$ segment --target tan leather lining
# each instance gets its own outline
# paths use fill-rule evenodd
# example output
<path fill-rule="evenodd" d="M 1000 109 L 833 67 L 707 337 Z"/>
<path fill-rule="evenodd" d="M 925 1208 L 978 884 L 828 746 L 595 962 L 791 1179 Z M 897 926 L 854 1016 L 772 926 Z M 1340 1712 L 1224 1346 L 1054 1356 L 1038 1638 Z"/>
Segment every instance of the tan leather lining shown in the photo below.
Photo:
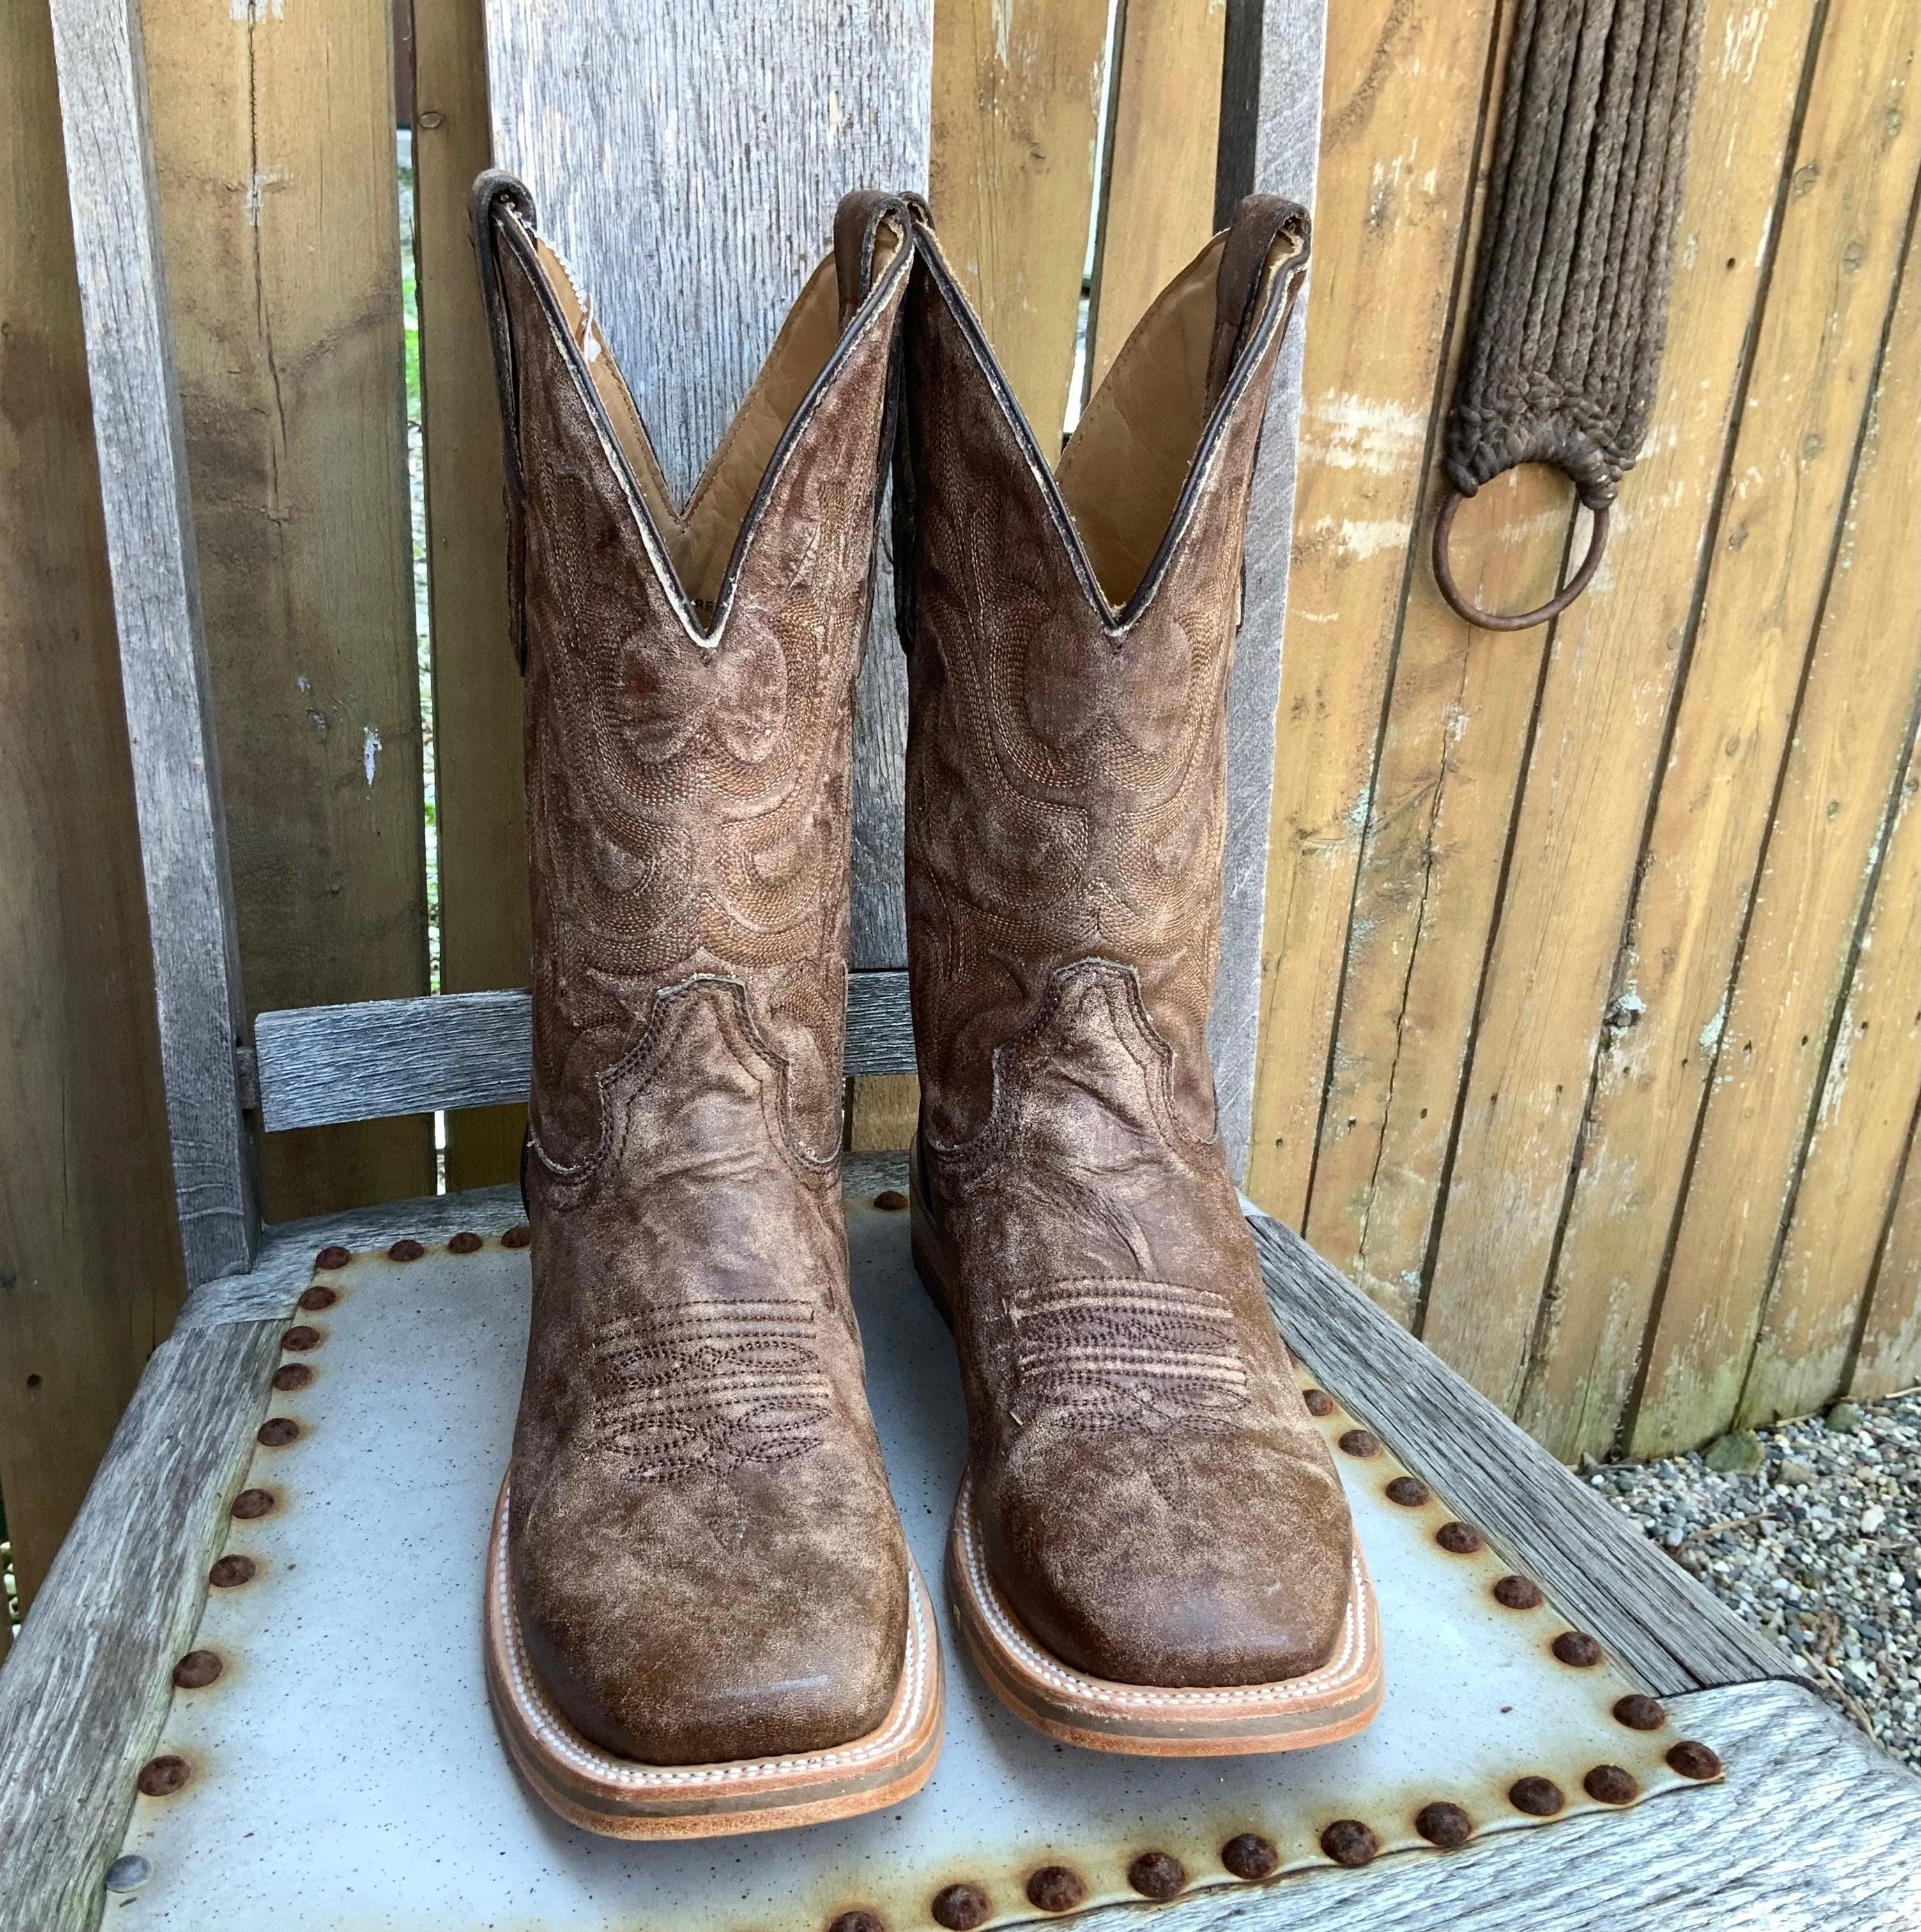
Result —
<path fill-rule="evenodd" d="M 840 338 L 835 260 L 831 254 L 811 274 L 784 323 L 760 373 L 739 408 L 684 507 L 674 504 L 649 437 L 624 377 L 562 259 L 545 241 L 535 238 L 538 260 L 589 372 L 685 594 L 694 604 L 710 605 L 717 597 L 741 528 L 781 436 L 831 357 Z M 877 283 L 902 243 L 892 224 L 883 224 L 875 238 L 872 279 Z"/>
<path fill-rule="evenodd" d="M 1218 275 L 1228 235 L 1223 230 L 1169 284 L 1143 316 L 1091 400 L 1056 467 L 1056 482 L 1101 590 L 1116 609 L 1139 587 L 1167 530 L 1208 419 L 1207 374 L 1216 321 Z M 1268 301 L 1273 278 L 1298 250 L 1276 245 L 1264 272 L 1254 313 Z"/>

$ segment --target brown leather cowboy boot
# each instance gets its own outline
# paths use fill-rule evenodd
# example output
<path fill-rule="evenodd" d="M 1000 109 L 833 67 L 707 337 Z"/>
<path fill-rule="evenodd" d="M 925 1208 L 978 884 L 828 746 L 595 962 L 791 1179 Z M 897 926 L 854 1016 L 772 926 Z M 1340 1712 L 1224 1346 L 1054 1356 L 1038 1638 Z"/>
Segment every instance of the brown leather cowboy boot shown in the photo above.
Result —
<path fill-rule="evenodd" d="M 848 197 L 836 223 L 836 254 L 811 278 L 693 498 L 674 506 L 626 387 L 516 180 L 493 173 L 476 184 L 477 226 L 506 422 L 513 582 L 525 682 L 526 792 L 534 919 L 534 1073 L 524 1181 L 532 1226 L 533 1307 L 525 1383 L 490 1553 L 486 1604 L 490 1693 L 510 1752 L 542 1798 L 576 1824 L 622 1837 L 679 1836 L 805 1823 L 895 1803 L 929 1775 L 940 1736 L 940 1665 L 927 1598 L 907 1553 L 865 1395 L 839 1184 L 854 682 L 866 632 L 892 350 L 910 256 L 904 207 L 874 196 Z"/>
<path fill-rule="evenodd" d="M 970 1652 L 1003 1700 L 1050 1735 L 1098 1749 L 1169 1756 L 1278 1750 L 1347 1736 L 1372 1717 L 1382 1682 L 1374 1601 L 1331 1456 L 1302 1405 L 1219 1142 L 1205 1034 L 1218 962 L 1222 892 L 1226 684 L 1235 631 L 1245 505 L 1278 345 L 1305 268 L 1307 218 L 1289 203 L 1252 198 L 1143 319 L 1052 474 L 930 231 L 922 227 L 904 318 L 905 442 L 896 489 L 911 698 L 907 790 L 907 884 L 913 1002 L 922 1096 L 913 1203 L 916 1264 L 955 1324 L 967 1402 L 970 1453 L 949 1539 L 949 1586 Z"/>

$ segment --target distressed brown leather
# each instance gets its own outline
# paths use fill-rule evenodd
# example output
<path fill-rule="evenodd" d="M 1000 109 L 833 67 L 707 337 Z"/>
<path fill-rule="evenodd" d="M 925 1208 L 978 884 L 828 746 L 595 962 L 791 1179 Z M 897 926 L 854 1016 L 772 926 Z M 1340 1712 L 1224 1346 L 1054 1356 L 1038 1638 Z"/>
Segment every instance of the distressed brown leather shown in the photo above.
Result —
<path fill-rule="evenodd" d="M 891 351 L 906 268 L 903 212 L 870 196 L 843 211 L 841 255 L 892 256 L 871 291 L 857 266 L 845 336 L 831 262 L 803 296 L 763 377 L 685 514 L 670 502 L 626 392 L 554 256 L 538 240 L 525 188 L 491 176 L 477 190 L 481 250 L 500 363 L 525 664 L 525 760 L 534 939 L 534 1072 L 525 1184 L 533 1230 L 532 1327 L 511 1461 L 509 1576 L 530 1658 L 567 1718 L 596 1744 L 646 1763 L 697 1763 L 805 1751 L 859 1738 L 883 1720 L 901 1672 L 907 1610 L 907 1558 L 864 1393 L 862 1353 L 850 1301 L 839 1174 L 854 682 L 866 631 Z M 720 489 L 738 502 L 733 524 L 702 508 Z M 682 592 L 676 566 L 706 580 Z"/>
<path fill-rule="evenodd" d="M 897 554 L 910 554 L 907 881 L 912 992 L 922 1099 L 917 1157 L 923 1258 L 951 1294 L 967 1402 L 971 1478 L 993 1576 L 1032 1634 L 1069 1665 L 1119 1682 L 1179 1688 L 1277 1682 L 1318 1666 L 1337 1642 L 1348 1594 L 1351 1526 L 1338 1477 L 1298 1395 L 1219 1142 L 1205 1034 L 1219 951 L 1224 810 L 1225 704 L 1250 479 L 1279 344 L 1305 262 L 1305 217 L 1284 203 L 1251 200 L 1143 320 L 1068 446 L 1056 489 L 972 318 L 925 231 L 904 316 L 905 451 Z"/>

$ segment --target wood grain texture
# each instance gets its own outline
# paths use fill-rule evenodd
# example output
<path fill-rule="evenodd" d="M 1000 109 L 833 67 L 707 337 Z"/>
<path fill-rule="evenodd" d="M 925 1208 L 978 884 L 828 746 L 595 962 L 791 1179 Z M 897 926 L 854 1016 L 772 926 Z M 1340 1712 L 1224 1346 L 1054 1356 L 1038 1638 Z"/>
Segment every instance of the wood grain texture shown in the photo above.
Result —
<path fill-rule="evenodd" d="M 1917 678 L 1921 678 L 1921 628 L 1911 620 L 1881 627 L 1906 560 L 1893 554 L 1866 570 L 1860 554 L 1830 591 L 1790 740 L 1753 905 L 1728 1002 L 1677 1234 L 1651 1337 L 1629 1439 L 1635 1454 L 1668 1454 L 1720 1432 L 1735 1412 L 1830 1054 L 1832 1030 L 1913 736 Z M 1888 436 L 1906 435 L 1912 414 L 1885 423 Z M 1872 382 L 1875 357 L 1867 347 L 1860 386 Z"/>
<path fill-rule="evenodd" d="M 1087 340 L 1089 393 L 1096 388 L 1152 300 L 1215 232 L 1215 182 L 1227 0 L 1127 0 L 1120 11 L 1101 209 L 1090 302 Z"/>
<path fill-rule="evenodd" d="M 1921 773 L 1911 752 L 1902 800 L 1834 1040 L 1778 1262 L 1735 1419 L 1746 1427 L 1811 1412 L 1841 1393 L 1875 1280 L 1877 1261 L 1898 1191 L 1921 1088 L 1921 812 L 1915 808 Z M 1914 532 L 1906 554 L 1921 550 L 1921 532 Z"/>
<path fill-rule="evenodd" d="M 848 1126 L 850 1150 L 865 1153 L 904 1151 L 910 1147 L 918 1126 L 920 1084 L 915 1072 L 871 1075 L 854 1081 Z"/>
<path fill-rule="evenodd" d="M 1314 312 L 1314 271 L 1311 263 L 1307 292 L 1277 355 L 1272 389 L 1252 481 L 1246 525 L 1241 619 L 1227 688 L 1227 784 L 1221 956 L 1207 1034 L 1217 1091 L 1219 1133 L 1236 1180 L 1245 1178 L 1249 1160 L 1262 1012 L 1263 976 L 1282 647 L 1290 594 L 1306 319 Z M 1290 198 L 1313 210 L 1316 204 L 1326 10 L 1320 0 L 1265 0 L 1260 29 L 1260 67 L 1254 133 L 1252 190 Z"/>
<path fill-rule="evenodd" d="M 0 228 L 0 980 L 7 1022 L 0 1029 L 0 1487 L 22 1600 L 31 1603 L 139 1374 L 185 1292 L 172 1202 L 146 915 L 61 145 L 50 20 L 44 8 L 0 14 L 0 161 L 9 213 Z"/>
<path fill-rule="evenodd" d="M 262 1125 L 270 1132 L 424 1112 L 525 1102 L 530 1080 L 532 1004 L 526 992 L 498 992 L 292 1010 L 261 1015 L 255 1028 Z M 844 1068 L 849 1075 L 901 1072 L 914 1066 L 911 1017 L 905 973 L 857 973 L 850 976 Z"/>
<path fill-rule="evenodd" d="M 524 985 L 530 975 L 531 927 L 524 850 L 520 682 L 509 630 L 502 446 L 493 368 L 472 242 L 472 184 L 491 160 L 483 0 L 413 0 L 415 245 L 420 327 L 421 406 L 432 655 L 442 991 L 463 993 Z M 526 1123 L 523 1107 L 457 1113 L 446 1121 L 447 1184 L 457 1190 L 514 1178 Z"/>
<path fill-rule="evenodd" d="M 1057 451 L 1066 411 L 1095 188 L 1094 171 L 1102 90 L 1107 0 L 1049 0 L 1047 4 L 1013 5 L 1005 0 L 935 0 L 929 197 L 944 250 L 1044 452 Z"/>
<path fill-rule="evenodd" d="M 1751 184 L 1775 178 L 1791 122 L 1809 16 L 1790 3 L 1759 17 L 1739 0 L 1723 0 L 1704 29 L 1712 54 L 1698 101 L 1662 380 L 1647 448 L 1617 506 L 1599 578 L 1554 628 L 1501 905 L 1491 949 L 1422 1332 L 1464 1375 L 1565 1454 L 1580 1411 L 1582 1379 L 1569 1389 L 1543 1370 L 1529 1380 L 1531 1351 L 1554 1358 L 1556 1323 L 1571 1307 L 1583 1322 L 1608 1307 L 1606 1288 L 1556 1291 L 1542 1305 L 1607 1016 L 1635 995 L 1635 961 L 1622 950 L 1674 688 L 1686 653 L 1743 391 L 1743 350 L 1768 256 L 1773 208 Z M 1765 86 L 1746 66 L 1773 56 Z M 1611 1232 L 1596 1255 L 1605 1266 Z"/>
<path fill-rule="evenodd" d="M 402 374 L 403 343 L 390 21 L 385 0 L 322 0 L 290 10 L 220 0 L 181 0 L 145 16 L 154 148 L 205 614 L 210 676 L 247 1011 L 427 992 L 424 847 Z M 433 1170 L 430 1123 L 370 1126 L 262 1148 L 262 1210 L 272 1219 L 427 1190 Z"/>
<path fill-rule="evenodd" d="M 1893 128 L 1878 92 L 1899 68 L 1899 17 L 1830 8 L 1812 76 L 1770 278 L 1722 512 L 1708 556 L 1703 603 L 1622 951 L 1608 989 L 1584 1143 L 1523 1418 L 1563 1454 L 1605 1454 L 1627 1411 L 1691 1162 L 1703 1099 L 1719 1070 L 1730 988 L 1806 656 L 1818 614 L 1914 183 L 1915 130 Z M 1764 140 L 1740 143 L 1754 168 L 1790 142 L 1771 123 L 1792 89 L 1791 62 L 1812 9 L 1776 7 L 1754 44 L 1710 32 L 1689 201 L 1714 155 L 1729 152 L 1723 114 L 1762 115 Z M 1701 228 L 1683 215 L 1692 261 L 1677 290 L 1745 273 L 1749 236 Z M 1687 1441 L 1700 1440 L 1726 1414 L 1746 1364 L 1714 1364 L 1722 1385 L 1692 1420 L 1678 1406 L 1674 1419 Z M 1758 1238 L 1773 1243 L 1780 1210 L 1755 1200 Z M 1718 192 L 1731 206 L 1747 166 Z M 1663 403 L 1655 421 L 1680 428 Z M 1732 368 L 1733 336 L 1718 358 Z"/>
<path fill-rule="evenodd" d="M 1911 1123 L 1902 1166 L 1863 1318 L 1847 1392 L 1858 1401 L 1872 1400 L 1921 1383 L 1921 1159 L 1914 1124 Z"/>
<path fill-rule="evenodd" d="M 1291 601 L 1281 669 L 1262 958 L 1260 1043 L 1247 1186 L 1263 1205 L 1297 1223 L 1305 1219 L 1357 860 L 1371 805 L 1377 734 L 1392 658 L 1462 237 L 1471 199 L 1478 129 L 1496 11 L 1492 0 L 1364 0 L 1329 10 L 1311 302 L 1307 319 L 1299 467 L 1293 522 Z M 1362 321 L 1392 314 L 1391 328 Z"/>
<path fill-rule="evenodd" d="M 104 1871 L 119 1845 L 133 1798 L 135 1773 L 157 1743 L 171 1694 L 169 1670 L 189 1646 L 207 1587 L 207 1571 L 225 1532 L 225 1504 L 242 1478 L 284 1324 L 277 1318 L 181 1330 L 154 1352 L 0 1679 L 0 1928 L 8 1932 L 78 1932 L 100 1922 Z"/>
<path fill-rule="evenodd" d="M 1790 1658 L 1712 1597 L 1677 1564 L 1281 1223 L 1250 1217 L 1274 1313 L 1289 1342 L 1336 1393 L 1517 1568 L 1534 1576 L 1581 1625 L 1601 1638 L 1630 1672 L 1659 1696 L 1727 1682 L 1800 1675 Z"/>
<path fill-rule="evenodd" d="M 232 1053 L 242 1023 L 225 828 L 211 730 L 207 657 L 169 304 L 149 145 L 145 59 L 133 0 L 57 0 L 51 8 L 80 311 L 97 446 L 112 454 L 98 472 L 148 916 L 161 1060 L 181 1239 L 190 1283 L 246 1267 L 252 1255 L 256 1222 L 250 1142 L 235 1094 Z"/>

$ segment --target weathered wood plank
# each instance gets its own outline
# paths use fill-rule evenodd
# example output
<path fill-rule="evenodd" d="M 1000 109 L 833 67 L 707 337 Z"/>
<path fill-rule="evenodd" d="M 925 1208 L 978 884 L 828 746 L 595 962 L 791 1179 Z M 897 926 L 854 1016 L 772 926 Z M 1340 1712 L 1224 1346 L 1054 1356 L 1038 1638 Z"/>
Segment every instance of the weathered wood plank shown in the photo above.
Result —
<path fill-rule="evenodd" d="M 183 0 L 145 16 L 154 154 L 205 609 L 210 679 L 247 1011 L 427 992 L 422 794 L 402 376 L 403 340 L 390 20 L 385 0 L 325 0 L 289 10 L 219 0 Z M 262 1210 L 273 1220 L 432 1188 L 430 1123 L 367 1125 L 262 1148 Z"/>
<path fill-rule="evenodd" d="M 1293 532 L 1291 601 L 1281 663 L 1261 964 L 1260 1043 L 1247 1186 L 1263 1204 L 1295 1222 L 1304 1220 L 1362 832 L 1370 807 L 1377 730 L 1394 650 L 1463 233 L 1467 217 L 1495 9 L 1491 0 L 1366 0 L 1327 10 L 1325 89 Z M 1393 328 L 1359 325 L 1356 319 L 1389 314 Z"/>
<path fill-rule="evenodd" d="M 1568 1031 L 1600 1026 L 1590 1118 L 1524 1419 L 1563 1455 L 1606 1452 L 1627 1410 L 1674 1230 L 1704 1097 L 1724 1062 L 1729 992 L 1809 640 L 1812 637 L 1899 258 L 1917 146 L 1912 104 L 1884 92 L 1911 58 L 1912 23 L 1866 9 L 1830 10 L 1811 78 L 1763 314 L 1693 646 L 1623 951 L 1603 998 L 1615 1002 L 1610 1016 L 1569 1012 Z M 1793 94 L 1786 57 L 1803 32 L 1803 8 L 1776 7 L 1754 45 L 1709 28 L 1700 114 L 1727 101 L 1747 115 Z M 1743 274 L 1759 249 L 1740 231 L 1721 238 L 1684 217 L 1682 290 Z M 1677 1407 L 1678 1439 L 1698 1440 L 1730 1412 L 1744 1360 L 1713 1365 L 1722 1384 L 1692 1419 Z M 1754 1208 L 1750 1232 L 1765 1250 L 1776 1237 L 1781 1203 L 1760 1200 L 1753 1173 L 1739 1176 L 1734 1198 Z M 1774 132 L 1720 192 L 1730 209 L 1769 157 L 1787 152 L 1786 130 Z M 1698 180 L 1727 139 L 1716 120 L 1698 123 L 1694 166 Z M 1653 432 L 1694 434 L 1662 403 Z M 1690 1263 L 1719 1273 L 1723 1258 L 1698 1247 Z M 1630 507 L 1643 481 L 1638 472 L 1623 493 Z"/>
<path fill-rule="evenodd" d="M 54 0 L 51 8 L 74 250 L 96 443 L 112 456 L 98 472 L 144 872 L 161 1058 L 180 1232 L 190 1283 L 248 1265 L 256 1221 L 248 1138 L 235 1092 L 232 1055 L 243 1024 L 224 820 L 213 748 L 206 650 L 169 304 L 149 145 L 145 59 L 133 0 Z"/>
<path fill-rule="evenodd" d="M 1095 190 L 1094 165 L 1102 88 L 1107 0 L 1051 0 L 1049 4 L 1014 8 L 994 0 L 937 0 L 934 7 L 930 200 L 945 251 L 1044 452 L 1057 448 L 1067 406 Z"/>
<path fill-rule="evenodd" d="M 1241 620 L 1227 688 L 1227 781 L 1221 954 L 1207 1034 L 1217 1091 L 1219 1134 L 1235 1178 L 1245 1178 L 1249 1160 L 1263 1000 L 1263 974 L 1283 637 L 1288 608 L 1305 340 L 1305 320 L 1297 319 L 1281 343 L 1251 491 L 1246 524 Z M 1249 189 L 1290 198 L 1311 209 L 1316 206 L 1327 8 L 1320 0 L 1263 0 Z M 1314 271 L 1311 264 L 1304 310 L 1312 316 Z"/>
<path fill-rule="evenodd" d="M 1737 1419 L 1745 1426 L 1809 1412 L 1842 1392 L 1921 1094 L 1921 767 L 1911 737 L 1893 824 L 1882 840 L 1879 877 L 1834 1034 L 1828 1065 Z M 1911 254 L 1901 302 L 1885 356 L 1875 426 L 1866 442 L 1824 621 L 1877 639 L 1921 634 L 1921 589 L 1913 562 L 1921 550 L 1921 266 Z M 1890 680 L 1884 698 L 1896 709 L 1900 700 Z"/>
<path fill-rule="evenodd" d="M 1639 1532 L 1281 1224 L 1257 1216 L 1251 1219 L 1272 1305 L 1287 1340 L 1336 1392 L 1516 1566 L 1536 1577 L 1563 1607 L 1597 1636 L 1657 1695 L 1755 1678 L 1800 1676 L 1791 1659 L 1716 1600 Z"/>
<path fill-rule="evenodd" d="M 134 1774 L 157 1741 L 171 1693 L 168 1671 L 189 1646 L 224 1527 L 225 1503 L 244 1472 L 284 1324 L 274 1318 L 182 1330 L 154 1352 L 0 1679 L 0 1925 L 10 1932 L 79 1932 L 100 1922 L 104 1870 L 117 1850 L 134 1796 Z"/>
<path fill-rule="evenodd" d="M 292 1010 L 260 1016 L 255 1030 L 262 1122 L 268 1132 L 421 1112 L 525 1102 L 531 1066 L 531 999 L 524 992 L 496 992 Z M 850 975 L 845 1064 L 849 1075 L 899 1072 L 913 1066 L 912 1027 L 905 973 L 858 973 Z"/>
<path fill-rule="evenodd" d="M 471 188 L 491 158 L 483 0 L 413 0 L 415 242 L 420 327 L 421 402 L 432 651 L 440 929 L 440 991 L 468 993 L 526 983 L 532 933 L 524 856 L 520 682 L 509 633 L 502 449 L 494 373 L 472 244 Z M 447 1120 L 447 1184 L 456 1191 L 514 1178 L 526 1123 L 523 1107 L 457 1112 Z"/>
<path fill-rule="evenodd" d="M 1906 560 L 1890 555 L 1881 584 L 1864 572 L 1857 567 L 1838 578 L 1829 594 L 1799 706 L 1722 1034 L 1630 1438 L 1635 1454 L 1665 1454 L 1719 1432 L 1735 1413 L 1824 1079 L 1849 964 L 1912 741 L 1917 681 L 1921 676 L 1921 627 L 1909 620 L 1881 626 Z M 1887 417 L 1886 434 L 1906 436 L 1913 416 Z M 1872 350 L 1860 383 L 1873 381 Z"/>
<path fill-rule="evenodd" d="M 917 1075 L 908 1072 L 869 1076 L 854 1080 L 849 1122 L 849 1148 L 865 1153 L 904 1150 L 910 1146 L 918 1126 L 919 1088 Z"/>
<path fill-rule="evenodd" d="M 1921 1383 L 1921 1159 L 1914 1123 L 1911 1124 L 1902 1169 L 1881 1250 L 1848 1390 L 1858 1400 L 1875 1400 Z"/>
<path fill-rule="evenodd" d="M 1089 313 L 1087 386 L 1091 394 L 1155 297 L 1203 245 L 1213 232 L 1227 0 L 1127 0 L 1119 14 L 1103 199 Z"/>
<path fill-rule="evenodd" d="M 1539 721 L 1513 835 L 1511 866 L 1488 964 L 1422 1332 L 1473 1382 L 1565 1453 L 1581 1390 L 1527 1378 L 1538 1335 L 1544 1360 L 1555 1360 L 1554 1323 L 1570 1307 L 1583 1322 L 1608 1310 L 1606 1288 L 1558 1291 L 1542 1305 L 1606 1018 L 1638 995 L 1623 941 L 1676 680 L 1683 662 L 1740 404 L 1744 350 L 1773 222 L 1772 207 L 1744 184 L 1774 176 L 1793 112 L 1806 16 L 1779 4 L 1764 21 L 1737 1 L 1712 10 L 1704 38 L 1711 52 L 1698 110 L 1662 386 L 1647 453 L 1623 489 L 1600 580 L 1555 627 Z M 1779 49 L 1767 85 L 1743 70 Z"/>
<path fill-rule="evenodd" d="M 0 226 L 0 980 L 7 1018 L 0 1034 L 0 1486 L 22 1599 L 31 1602 L 145 1362 L 185 1292 L 172 1205 L 146 917 L 61 138 L 50 19 L 44 8 L 13 8 L 0 15 L 0 173 L 7 184 L 8 218 Z"/>

